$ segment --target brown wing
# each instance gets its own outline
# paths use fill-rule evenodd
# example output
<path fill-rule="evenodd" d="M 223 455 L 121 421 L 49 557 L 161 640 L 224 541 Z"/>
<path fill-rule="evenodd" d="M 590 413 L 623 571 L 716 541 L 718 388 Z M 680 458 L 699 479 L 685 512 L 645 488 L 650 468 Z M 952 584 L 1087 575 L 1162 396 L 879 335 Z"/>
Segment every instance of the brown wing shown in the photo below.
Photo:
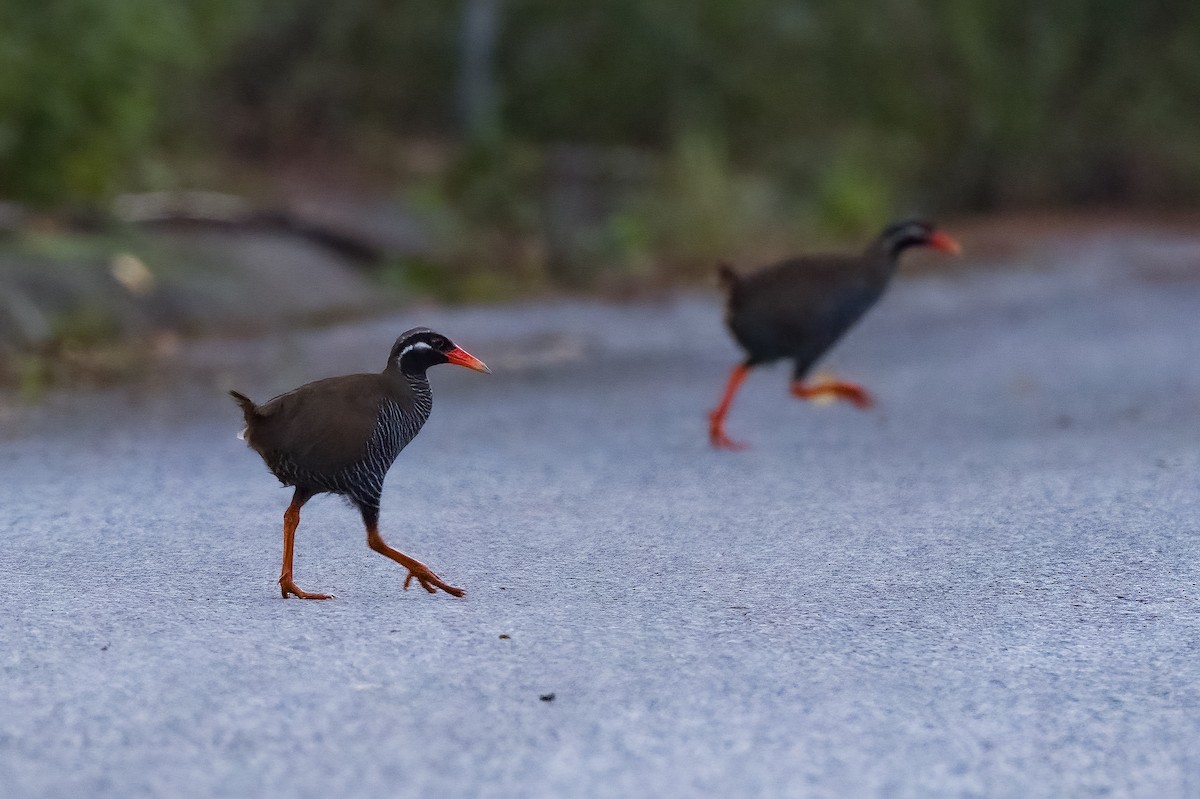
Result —
<path fill-rule="evenodd" d="M 880 280 L 858 258 L 835 256 L 794 258 L 741 279 L 730 294 L 729 323 L 735 335 L 751 355 L 764 359 L 803 356 L 814 350 L 814 356 L 827 347 L 851 326 L 878 298 L 887 278 Z"/>
<path fill-rule="evenodd" d="M 301 470 L 316 472 L 332 471 L 351 465 L 362 457 L 375 428 L 384 391 L 382 377 L 376 374 L 359 374 L 326 379 L 307 384 L 258 406 L 255 423 L 250 426 L 247 437 L 250 443 L 271 464 L 280 456 L 286 456 Z"/>

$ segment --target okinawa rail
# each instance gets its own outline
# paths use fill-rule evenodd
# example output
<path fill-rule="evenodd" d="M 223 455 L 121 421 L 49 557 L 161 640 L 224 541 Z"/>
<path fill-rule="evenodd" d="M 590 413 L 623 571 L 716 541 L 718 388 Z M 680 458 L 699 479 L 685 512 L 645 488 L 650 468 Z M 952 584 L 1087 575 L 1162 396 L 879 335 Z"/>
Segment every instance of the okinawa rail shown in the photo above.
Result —
<path fill-rule="evenodd" d="M 293 582 L 293 546 L 303 504 L 319 493 L 340 494 L 360 511 L 366 529 L 368 547 L 406 567 L 405 590 L 414 578 L 431 594 L 439 589 L 458 597 L 465 592 L 444 582 L 426 565 L 388 546 L 379 533 L 378 522 L 384 477 L 400 451 L 418 434 L 432 410 L 432 392 L 425 372 L 432 366 L 449 363 L 488 373 L 486 365 L 442 335 L 426 328 L 414 328 L 401 335 L 392 346 L 385 369 L 380 373 L 346 375 L 311 382 L 259 405 L 236 391 L 229 392 L 241 407 L 247 424 L 240 437 L 263 458 L 268 468 L 285 485 L 294 487 L 293 499 L 284 514 L 282 567 L 279 583 L 282 596 L 321 600 L 333 595 L 305 592 Z"/>
<path fill-rule="evenodd" d="M 913 220 L 890 225 L 859 255 L 807 255 L 788 259 L 749 275 L 738 275 L 728 264 L 719 265 L 719 277 L 727 295 L 725 322 L 747 357 L 731 373 L 719 404 L 709 417 L 709 442 L 717 448 L 740 449 L 745 446 L 727 437 L 723 426 L 736 392 L 752 367 L 782 359 L 793 360 L 791 394 L 804 400 L 831 399 L 847 401 L 864 410 L 874 403 L 867 391 L 857 384 L 832 379 L 808 384 L 804 380 L 817 361 L 878 301 L 894 274 L 900 254 L 911 247 L 928 246 L 956 255 L 961 251 L 957 241 L 926 222 Z"/>

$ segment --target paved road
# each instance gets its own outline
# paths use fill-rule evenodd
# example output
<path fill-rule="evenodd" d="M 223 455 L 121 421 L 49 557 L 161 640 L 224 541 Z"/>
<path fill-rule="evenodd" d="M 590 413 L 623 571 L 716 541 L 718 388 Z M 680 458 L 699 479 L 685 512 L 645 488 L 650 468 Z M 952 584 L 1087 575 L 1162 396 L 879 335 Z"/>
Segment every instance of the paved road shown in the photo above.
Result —
<path fill-rule="evenodd" d="M 40 409 L 5 412 L 0 465 L 0 792 L 6 797 L 403 797 L 1200 796 L 1200 335 L 1200 239 L 1111 235 L 961 276 L 905 279 L 838 351 L 831 364 L 878 393 L 878 412 L 804 405 L 785 396 L 786 369 L 756 373 L 731 414 L 730 433 L 755 445 L 740 455 L 708 450 L 703 421 L 735 356 L 709 296 L 627 306 L 570 303 L 515 308 L 413 311 L 400 318 L 252 344 L 203 343 L 184 355 L 194 380 L 144 398 L 113 392 L 55 399 Z M 446 367 L 434 372 L 435 416 L 393 469 L 384 493 L 383 529 L 390 541 L 470 592 L 464 600 L 401 590 L 401 572 L 367 549 L 356 515 L 329 497 L 307 507 L 298 539 L 297 583 L 338 597 L 326 604 L 280 600 L 277 590 L 281 514 L 288 497 L 236 438 L 237 409 L 217 390 L 234 384 L 261 398 L 305 378 L 380 365 L 394 334 L 416 322 L 432 323 L 494 366 L 492 378 Z"/>

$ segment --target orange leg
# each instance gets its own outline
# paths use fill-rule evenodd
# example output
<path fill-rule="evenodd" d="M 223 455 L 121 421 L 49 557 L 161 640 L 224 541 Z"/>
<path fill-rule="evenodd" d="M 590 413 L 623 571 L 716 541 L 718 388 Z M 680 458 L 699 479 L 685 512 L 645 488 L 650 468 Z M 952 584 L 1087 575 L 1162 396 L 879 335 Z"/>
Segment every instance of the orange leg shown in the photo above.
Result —
<path fill-rule="evenodd" d="M 392 548 L 385 543 L 379 533 L 375 522 L 367 521 L 368 544 L 371 549 L 393 560 L 408 570 L 408 574 L 402 587 L 407 590 L 411 581 L 415 578 L 424 589 L 431 593 L 435 593 L 438 588 L 458 598 L 465 594 L 464 590 L 448 585 L 442 580 L 424 564 Z"/>
<path fill-rule="evenodd" d="M 849 402 L 859 409 L 864 410 L 871 408 L 874 404 L 873 398 L 862 386 L 852 383 L 835 380 L 829 380 L 807 385 L 799 381 L 794 381 L 791 386 L 791 393 L 798 398 L 809 400 L 828 397 Z"/>
<path fill-rule="evenodd" d="M 309 497 L 298 489 L 284 515 L 284 547 L 282 571 L 279 581 L 282 596 L 285 600 L 290 594 L 302 599 L 322 600 L 332 598 L 333 595 L 306 592 L 298 588 L 293 581 L 293 553 L 295 534 L 300 518 L 300 509 Z"/>
<path fill-rule="evenodd" d="M 728 438 L 724 431 L 724 420 L 728 413 L 734 397 L 741 384 L 749 373 L 750 367 L 745 364 L 739 364 L 733 369 L 718 407 L 709 414 L 709 430 L 710 442 L 713 447 L 727 449 L 735 451 L 745 449 L 746 445 Z"/>

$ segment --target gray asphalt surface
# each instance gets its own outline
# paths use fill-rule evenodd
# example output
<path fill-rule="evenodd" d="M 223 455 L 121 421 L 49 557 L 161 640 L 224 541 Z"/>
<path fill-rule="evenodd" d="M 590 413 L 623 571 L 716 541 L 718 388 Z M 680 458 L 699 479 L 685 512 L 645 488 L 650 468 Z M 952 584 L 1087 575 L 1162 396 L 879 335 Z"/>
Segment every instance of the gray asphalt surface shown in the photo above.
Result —
<path fill-rule="evenodd" d="M 499 309 L 413 310 L 399 318 L 253 343 L 205 342 L 183 355 L 197 379 L 145 397 L 118 391 L 57 398 L 37 409 L 7 409 L 0 449 L 0 794 L 6 797 L 395 797 L 1200 796 L 1200 463 L 1200 239 L 1112 234 L 958 276 L 903 279 L 828 362 L 877 393 L 878 411 L 808 405 L 788 398 L 784 366 L 753 374 L 730 417 L 729 433 L 754 445 L 738 455 L 708 449 L 704 421 L 736 356 L 710 295 L 622 306 L 573 302 Z M 393 468 L 385 488 L 382 527 L 389 541 L 469 592 L 465 600 L 401 590 L 402 571 L 367 549 L 358 516 L 333 497 L 307 506 L 298 536 L 296 578 L 301 588 L 338 594 L 329 603 L 279 599 L 280 518 L 289 496 L 238 439 L 237 409 L 220 391 L 235 386 L 261 399 L 306 379 L 381 366 L 394 335 L 418 322 L 435 326 L 494 367 L 492 378 L 444 366 L 434 372 L 434 417 Z"/>

